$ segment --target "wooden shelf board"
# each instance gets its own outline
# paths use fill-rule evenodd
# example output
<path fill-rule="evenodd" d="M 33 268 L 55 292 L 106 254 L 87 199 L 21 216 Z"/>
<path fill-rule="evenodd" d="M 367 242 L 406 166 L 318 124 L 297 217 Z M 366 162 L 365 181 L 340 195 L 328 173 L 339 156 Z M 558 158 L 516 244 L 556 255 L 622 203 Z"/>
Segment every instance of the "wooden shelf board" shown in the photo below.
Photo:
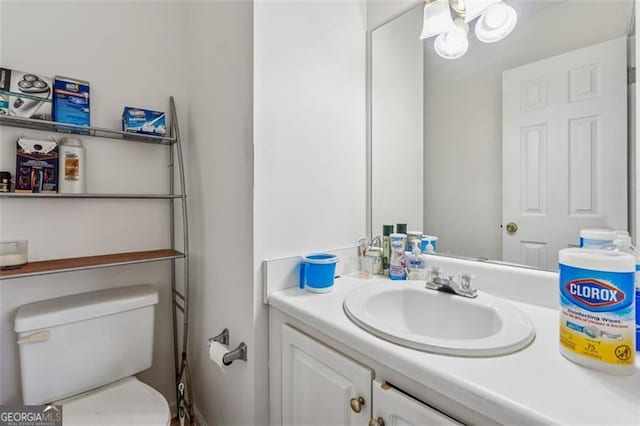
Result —
<path fill-rule="evenodd" d="M 160 250 L 140 251 L 93 256 L 70 258 L 30 262 L 17 269 L 7 270 L 0 270 L 0 280 L 58 273 L 132 264 L 151 262 L 183 258 L 184 254 L 175 250 L 169 249 L 164 249 Z"/>

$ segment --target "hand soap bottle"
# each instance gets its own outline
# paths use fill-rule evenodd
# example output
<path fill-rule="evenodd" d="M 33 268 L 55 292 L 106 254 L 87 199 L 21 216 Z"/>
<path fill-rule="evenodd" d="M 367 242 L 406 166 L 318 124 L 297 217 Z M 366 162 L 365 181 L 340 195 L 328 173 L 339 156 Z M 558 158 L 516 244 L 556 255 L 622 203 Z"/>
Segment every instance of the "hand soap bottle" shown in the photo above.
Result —
<path fill-rule="evenodd" d="M 419 240 L 414 240 L 412 243 L 413 246 L 411 254 L 407 255 L 406 263 L 407 267 L 407 279 L 412 280 L 426 280 L 427 276 L 427 256 L 421 253 Z"/>

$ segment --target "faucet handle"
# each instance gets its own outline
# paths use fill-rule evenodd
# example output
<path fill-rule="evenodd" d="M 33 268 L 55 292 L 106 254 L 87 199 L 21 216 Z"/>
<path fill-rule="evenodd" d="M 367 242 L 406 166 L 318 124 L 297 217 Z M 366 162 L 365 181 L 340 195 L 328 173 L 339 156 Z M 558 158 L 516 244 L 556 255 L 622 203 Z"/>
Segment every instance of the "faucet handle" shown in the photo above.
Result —
<path fill-rule="evenodd" d="M 441 270 L 440 268 L 436 266 L 433 266 L 429 268 L 428 272 L 430 277 L 435 278 L 441 277 L 440 276 Z"/>
<path fill-rule="evenodd" d="M 471 280 L 476 277 L 471 274 L 467 273 L 461 273 L 459 274 L 459 278 L 461 285 L 461 286 L 464 290 L 468 290 L 471 289 Z"/>

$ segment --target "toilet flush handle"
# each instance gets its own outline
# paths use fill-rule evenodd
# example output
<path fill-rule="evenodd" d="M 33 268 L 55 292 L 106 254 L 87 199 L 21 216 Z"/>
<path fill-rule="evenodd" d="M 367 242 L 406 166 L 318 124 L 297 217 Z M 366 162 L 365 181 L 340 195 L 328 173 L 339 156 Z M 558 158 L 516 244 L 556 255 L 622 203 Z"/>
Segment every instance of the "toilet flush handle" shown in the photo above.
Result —
<path fill-rule="evenodd" d="M 49 331 L 47 330 L 43 330 L 45 331 L 42 331 L 27 335 L 19 337 L 17 344 L 21 344 L 41 342 L 48 340 L 49 336 Z"/>

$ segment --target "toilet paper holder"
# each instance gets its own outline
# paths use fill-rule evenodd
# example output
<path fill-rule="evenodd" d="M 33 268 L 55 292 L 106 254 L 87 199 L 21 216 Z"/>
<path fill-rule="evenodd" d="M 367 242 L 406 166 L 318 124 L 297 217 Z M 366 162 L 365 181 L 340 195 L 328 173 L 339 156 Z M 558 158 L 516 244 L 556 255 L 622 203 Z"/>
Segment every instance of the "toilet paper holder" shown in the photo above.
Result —
<path fill-rule="evenodd" d="M 240 360 L 247 361 L 247 345 L 242 341 L 238 346 L 238 347 L 230 351 L 224 355 L 223 360 L 223 364 L 227 366 L 231 365 L 233 361 Z M 224 328 L 222 332 L 218 335 L 207 340 L 211 345 L 213 342 L 217 342 L 223 345 L 228 345 L 230 340 L 230 333 L 228 329 Z"/>

